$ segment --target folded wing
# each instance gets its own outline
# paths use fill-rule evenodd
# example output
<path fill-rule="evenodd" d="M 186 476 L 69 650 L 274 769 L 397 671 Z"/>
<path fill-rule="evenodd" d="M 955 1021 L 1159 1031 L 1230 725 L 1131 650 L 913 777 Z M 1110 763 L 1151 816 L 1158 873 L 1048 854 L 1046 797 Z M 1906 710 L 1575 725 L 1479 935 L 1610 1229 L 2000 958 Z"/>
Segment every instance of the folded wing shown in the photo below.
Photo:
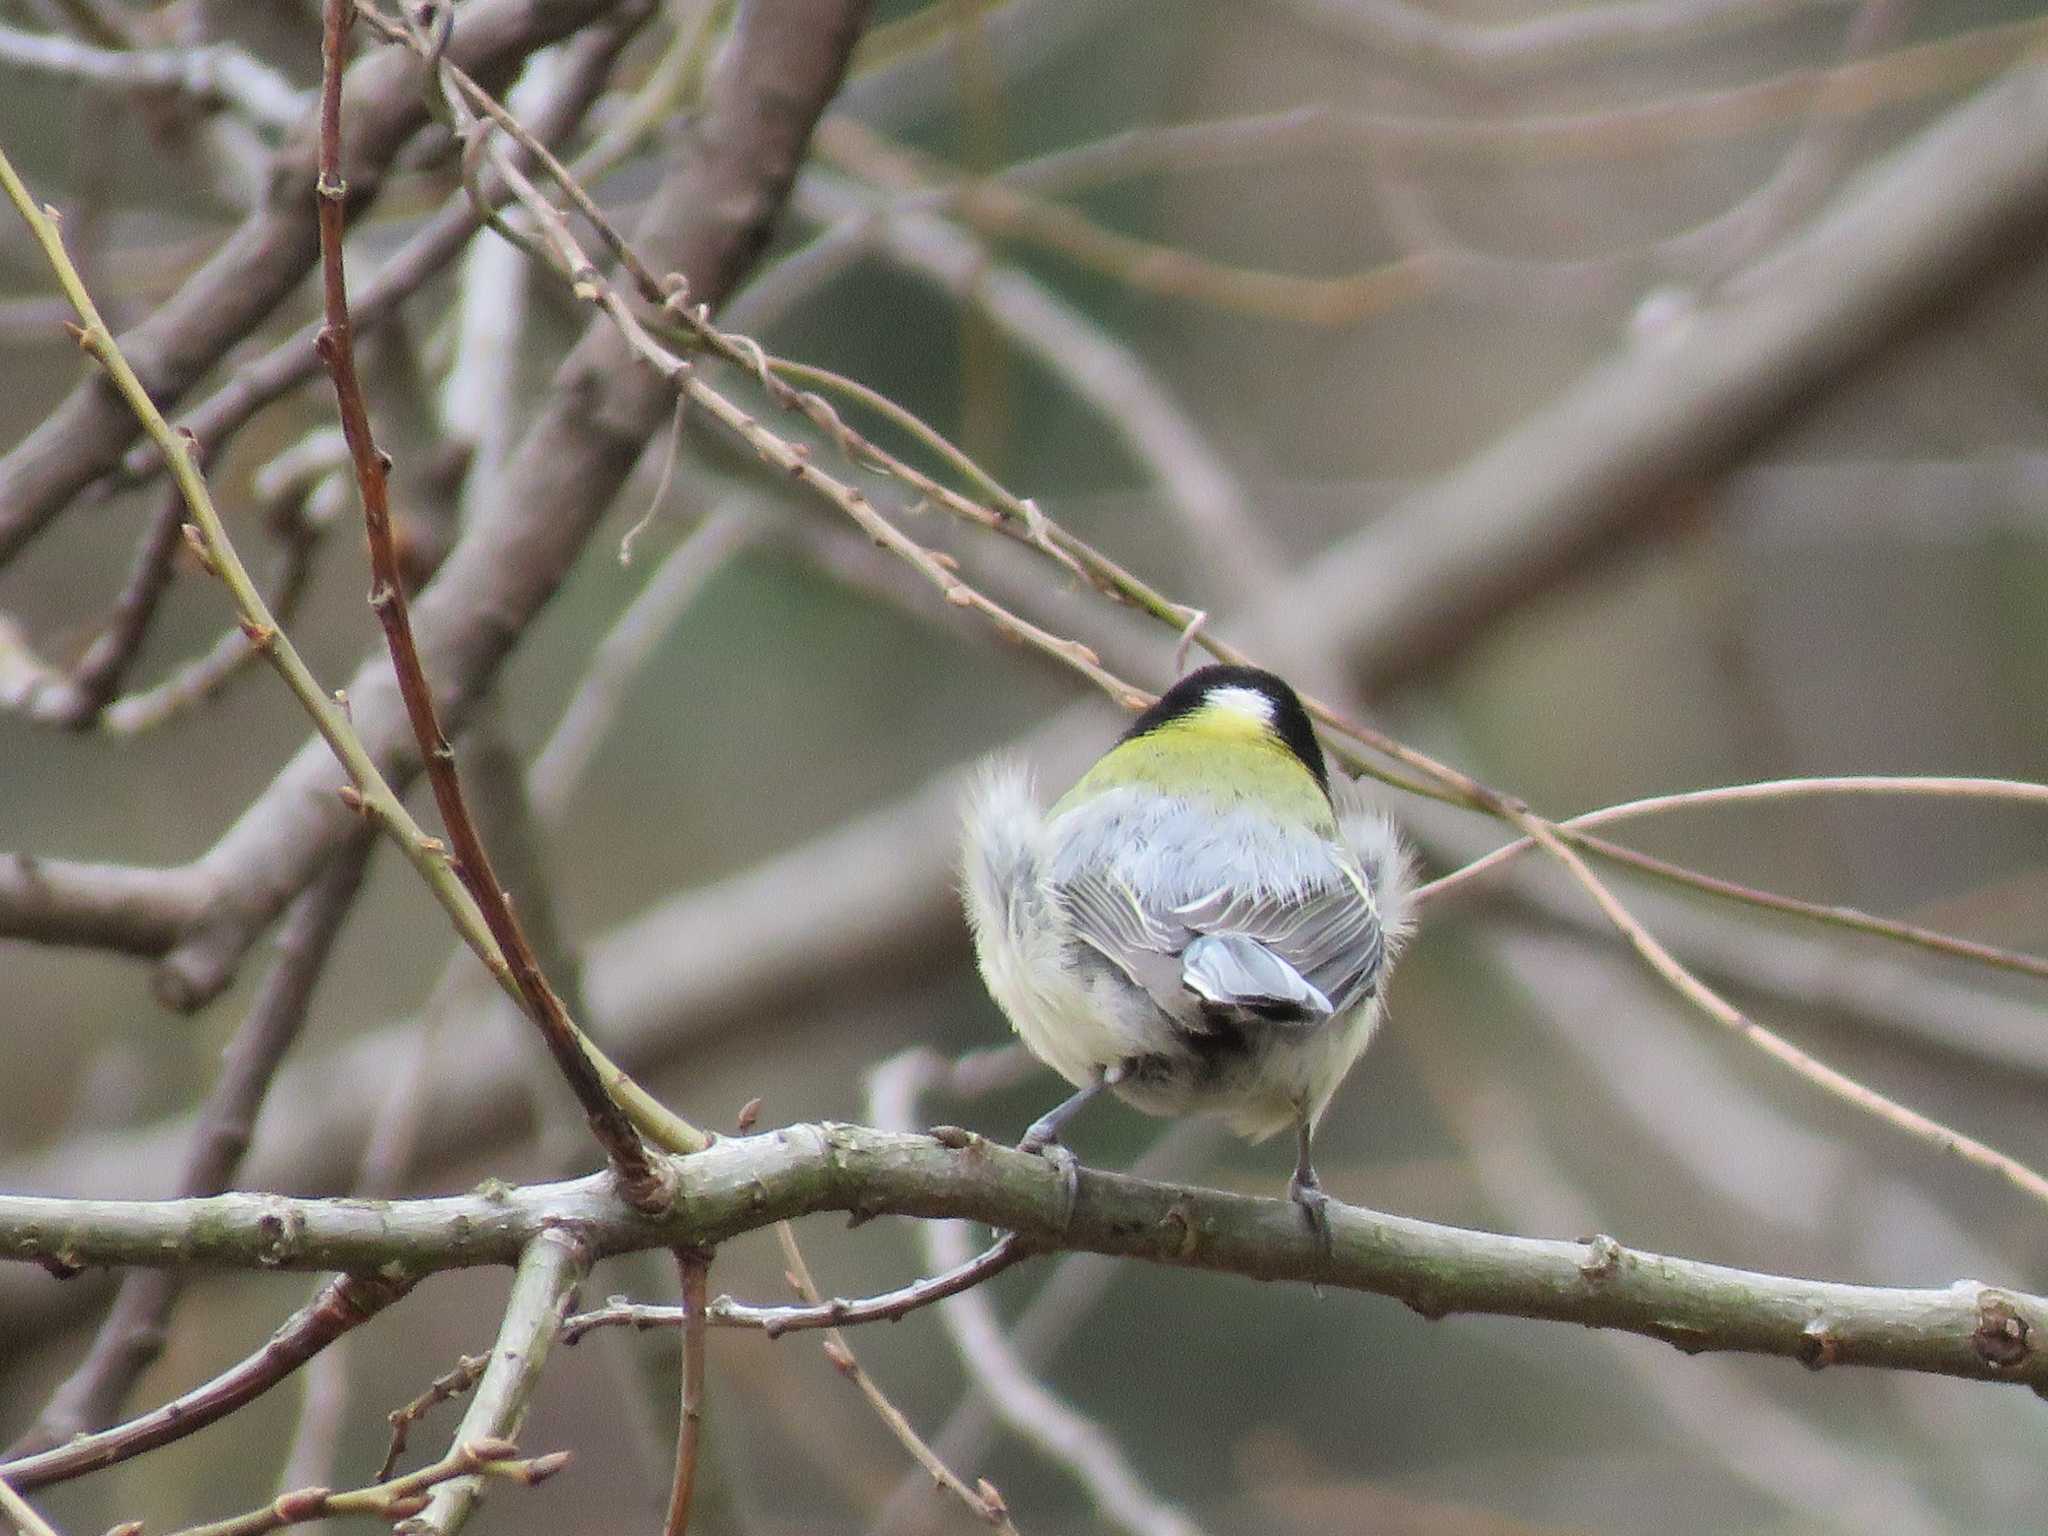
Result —
<path fill-rule="evenodd" d="M 1163 1012 L 1197 1029 L 1223 1018 L 1312 1026 L 1345 1011 L 1372 991 L 1385 949 L 1379 920 L 1362 875 L 1335 865 L 1326 878 L 1291 890 L 1243 893 L 1224 888 L 1169 906 L 1153 906 L 1113 870 L 1088 870 L 1060 887 L 1060 899 L 1076 935 L 1151 996 Z"/>

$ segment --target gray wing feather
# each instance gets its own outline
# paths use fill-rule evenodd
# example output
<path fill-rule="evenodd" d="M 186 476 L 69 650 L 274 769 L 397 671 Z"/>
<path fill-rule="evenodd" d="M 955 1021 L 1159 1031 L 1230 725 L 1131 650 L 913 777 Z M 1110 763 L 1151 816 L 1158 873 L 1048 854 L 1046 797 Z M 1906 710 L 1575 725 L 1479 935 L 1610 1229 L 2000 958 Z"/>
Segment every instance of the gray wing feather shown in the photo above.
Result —
<path fill-rule="evenodd" d="M 1145 906 L 1132 887 L 1112 870 L 1086 871 L 1058 887 L 1058 896 L 1077 937 L 1148 993 L 1162 1009 L 1178 1015 L 1184 1003 L 1178 956 L 1193 935 L 1183 926 L 1166 923 Z"/>
<path fill-rule="evenodd" d="M 1383 938 L 1371 898 L 1354 881 L 1342 876 L 1300 891 L 1246 894 L 1220 891 L 1173 909 L 1173 917 L 1197 933 L 1238 935 L 1256 942 L 1290 967 L 1307 984 L 1325 997 L 1332 1012 L 1343 1012 L 1372 986 L 1382 960 Z"/>
<path fill-rule="evenodd" d="M 1280 956 L 1260 942 L 1240 934 L 1205 935 L 1194 937 L 1181 956 L 1183 984 L 1207 1003 L 1239 1008 L 1288 1008 L 1319 1022 L 1333 1013 L 1329 1000 Z"/>
<path fill-rule="evenodd" d="M 1304 1022 L 1317 1022 L 1347 1009 L 1370 990 L 1381 963 L 1384 937 L 1365 886 L 1338 868 L 1328 880 L 1290 891 L 1241 894 L 1224 887 L 1171 907 L 1151 906 L 1111 868 L 1081 871 L 1058 887 L 1060 899 L 1077 937 L 1146 991 L 1164 1012 L 1189 1024 L 1200 1024 L 1198 1003 L 1260 1011 L 1278 1006 L 1300 1011 Z"/>

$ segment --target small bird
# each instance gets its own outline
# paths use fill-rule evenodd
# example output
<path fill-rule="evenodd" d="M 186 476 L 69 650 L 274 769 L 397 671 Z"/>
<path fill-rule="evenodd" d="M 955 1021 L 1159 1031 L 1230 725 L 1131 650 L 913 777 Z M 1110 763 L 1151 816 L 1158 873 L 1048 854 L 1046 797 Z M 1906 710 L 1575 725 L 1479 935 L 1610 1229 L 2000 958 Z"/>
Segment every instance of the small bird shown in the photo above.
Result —
<path fill-rule="evenodd" d="M 1030 1051 L 1079 1090 L 1031 1126 L 1019 1146 L 1042 1153 L 1056 1147 L 1061 1126 L 1104 1088 L 1150 1115 L 1213 1114 L 1253 1140 L 1293 1127 L 1299 1153 L 1288 1191 L 1326 1244 L 1325 1198 L 1310 1159 L 1313 1129 L 1382 1015 L 1387 969 L 1405 933 L 1410 863 L 1386 817 L 1335 797 L 1310 718 L 1292 688 L 1272 673 L 1241 666 L 1207 666 L 1185 677 L 1155 702 L 1049 811 L 1041 809 L 1026 769 L 1000 760 L 986 768 L 966 803 L 962 866 L 965 905 L 984 981 Z"/>

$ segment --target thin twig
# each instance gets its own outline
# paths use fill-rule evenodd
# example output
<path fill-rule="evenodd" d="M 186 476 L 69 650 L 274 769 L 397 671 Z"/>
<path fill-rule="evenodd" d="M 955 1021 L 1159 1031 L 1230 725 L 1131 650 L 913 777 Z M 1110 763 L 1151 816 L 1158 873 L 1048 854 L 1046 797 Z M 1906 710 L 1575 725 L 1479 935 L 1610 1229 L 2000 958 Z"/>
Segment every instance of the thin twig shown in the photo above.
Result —
<path fill-rule="evenodd" d="M 853 1382 L 933 1484 L 948 1489 L 979 1519 L 1008 1536 L 1019 1536 L 998 1490 L 984 1478 L 972 1489 L 948 1467 L 865 1370 L 840 1331 L 832 1327 L 821 1342 L 828 1359 L 840 1373 Z M 792 1285 L 801 1299 L 812 1306 L 821 1305 L 822 1297 L 799 1245 L 792 1225 L 786 1221 L 777 1224 L 777 1234 Z"/>
<path fill-rule="evenodd" d="M 425 1509 L 430 1490 L 457 1477 L 485 1475 L 526 1486 L 537 1486 L 567 1465 L 571 1453 L 560 1451 L 529 1459 L 518 1459 L 517 1447 L 509 1440 L 485 1438 L 459 1444 L 437 1462 L 395 1479 L 382 1478 L 362 1488 L 339 1493 L 323 1487 L 310 1487 L 283 1494 L 266 1505 L 236 1517 L 175 1531 L 171 1536 L 257 1536 L 292 1525 L 339 1516 L 357 1516 L 391 1524 L 407 1519 Z"/>
<path fill-rule="evenodd" d="M 1200 1536 L 1200 1528 L 1179 1510 L 1159 1499 L 1136 1473 L 1108 1433 L 1055 1395 L 1018 1360 L 985 1292 L 967 1292 L 938 1314 L 969 1376 L 979 1384 L 998 1415 L 1015 1432 L 1081 1482 L 1095 1500 L 1103 1517 L 1133 1536 Z M 924 1089 L 945 1067 L 929 1050 L 912 1050 L 883 1063 L 868 1076 L 868 1115 L 877 1125 L 897 1130 L 919 1119 L 918 1101 Z M 966 1262 L 970 1247 L 967 1225 L 956 1220 L 922 1223 L 918 1239 L 933 1267 L 952 1267 Z"/>
<path fill-rule="evenodd" d="M 59 1532 L 3 1478 L 0 1478 L 0 1513 L 4 1513 L 14 1525 L 20 1536 L 60 1536 Z"/>
<path fill-rule="evenodd" d="M 1982 799 L 2048 807 L 2048 786 L 2019 780 L 1918 776 L 1838 776 L 1766 781 L 1664 795 L 1609 806 L 1555 823 L 1558 835 L 1574 846 L 1671 883 L 1744 904 L 1797 916 L 2029 976 L 2048 979 L 2048 958 L 1963 938 L 1839 905 L 1802 900 L 1704 873 L 1591 835 L 1588 828 L 1691 808 L 1821 796 L 1924 796 L 1943 799 Z M 1491 874 L 1535 845 L 1525 837 L 1502 846 L 1418 888 L 1413 898 L 1418 908 L 1441 899 Z"/>
<path fill-rule="evenodd" d="M 751 1305 L 723 1295 L 709 1303 L 709 1320 L 716 1325 L 759 1330 L 772 1339 L 789 1332 L 898 1321 L 910 1313 L 968 1289 L 1031 1256 L 1033 1250 L 1014 1233 L 1006 1233 L 994 1244 L 963 1262 L 895 1290 L 855 1300 L 835 1298 L 798 1306 Z M 666 1307 L 617 1301 L 571 1318 L 565 1325 L 565 1341 L 572 1342 L 593 1329 L 616 1326 L 643 1328 L 688 1326 L 692 1321 L 688 1307 Z"/>
<path fill-rule="evenodd" d="M 30 718 L 75 730 L 92 725 L 118 690 L 123 676 L 139 651 L 160 600 L 172 581 L 174 558 L 181 546 L 186 507 L 174 486 L 167 490 L 136 548 L 129 575 L 98 634 L 69 674 L 32 690 L 23 702 Z"/>
<path fill-rule="evenodd" d="M 673 1197 L 672 1181 L 599 1077 L 555 990 L 549 985 L 489 860 L 472 818 L 414 641 L 404 583 L 390 519 L 387 464 L 375 446 L 353 355 L 343 250 L 347 189 L 341 178 L 341 81 L 352 0 L 324 0 L 319 207 L 325 320 L 320 345 L 334 382 L 338 407 L 355 466 L 373 564 L 372 606 L 383 628 L 407 711 L 453 852 L 455 866 L 506 961 L 528 1011 L 577 1098 L 630 1203 L 653 1212 Z"/>
<path fill-rule="evenodd" d="M 1063 1342 L 1084 1324 L 1121 1271 L 1114 1262 L 1092 1254 L 1069 1253 L 1061 1257 L 1046 1280 L 1006 1331 L 1011 1346 L 1027 1370 L 1041 1370 Z M 1131 1168 L 1133 1176 L 1166 1180 L 1204 1162 L 1226 1133 L 1216 1121 L 1198 1118 L 1176 1120 Z M 983 1393 L 970 1385 L 932 1438 L 931 1452 L 943 1461 L 977 1461 L 983 1455 L 996 1414 Z M 868 1529 L 873 1536 L 900 1528 L 914 1505 L 929 1494 L 928 1479 L 908 1469 Z M 990 1052 L 977 1052 L 949 1063 L 940 1087 L 970 1097 L 988 1091 Z M 1015 1055 L 1034 1070 L 1041 1070 L 1019 1046 Z"/>
<path fill-rule="evenodd" d="M 1765 780 L 1650 796 L 1610 805 L 1556 822 L 1555 830 L 1564 837 L 1596 827 L 1679 811 L 1735 804 L 1754 804 L 1813 797 L 1919 797 L 2029 804 L 2048 809 L 2048 784 L 2000 778 L 1947 776 L 1840 775 Z M 1436 899 L 1532 849 L 1534 842 L 1526 835 L 1436 880 L 1416 893 L 1419 901 Z"/>
<path fill-rule="evenodd" d="M 680 1412 L 674 1472 L 664 1519 L 663 1536 L 685 1536 L 689 1523 L 701 1449 L 707 1345 L 707 1287 L 710 1258 L 707 1252 L 689 1248 L 674 1249 L 681 1284 L 682 1312 L 682 1368 L 680 1374 Z"/>
<path fill-rule="evenodd" d="M 264 598 L 280 625 L 290 624 L 311 584 L 315 552 L 342 506 L 329 475 L 346 465 L 346 446 L 337 430 L 323 429 L 309 434 L 259 469 L 252 482 L 266 523 L 280 549 Z M 208 702 L 262 655 L 242 627 L 228 627 L 210 650 L 180 666 L 161 682 L 110 701 L 99 713 L 98 726 L 103 733 L 118 737 L 138 735 L 157 728 Z"/>
<path fill-rule="evenodd" d="M 390 1445 L 374 1481 L 381 1484 L 391 1478 L 406 1447 L 411 1427 L 435 1407 L 468 1391 L 475 1386 L 489 1361 L 489 1355 L 460 1357 L 456 1366 L 435 1379 L 415 1398 L 387 1415 L 391 1430 Z"/>

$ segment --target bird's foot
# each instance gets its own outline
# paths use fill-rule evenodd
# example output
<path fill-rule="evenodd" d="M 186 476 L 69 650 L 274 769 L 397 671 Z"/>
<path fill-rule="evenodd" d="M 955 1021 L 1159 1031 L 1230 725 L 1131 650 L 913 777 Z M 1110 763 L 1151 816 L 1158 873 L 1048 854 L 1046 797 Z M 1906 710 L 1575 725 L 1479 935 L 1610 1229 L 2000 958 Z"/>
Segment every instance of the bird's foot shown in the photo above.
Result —
<path fill-rule="evenodd" d="M 1319 1267 L 1327 1265 L 1332 1257 L 1333 1246 L 1327 1211 L 1329 1199 L 1312 1169 L 1297 1172 L 1290 1180 L 1288 1190 L 1289 1198 L 1301 1208 L 1315 1243 Z M 1322 1294 L 1320 1283 L 1312 1283 L 1318 1297 Z"/>
<path fill-rule="evenodd" d="M 1078 1161 L 1074 1154 L 1058 1140 L 1056 1132 L 1044 1128 L 1041 1122 L 1031 1127 L 1017 1145 L 1017 1151 L 1042 1157 L 1052 1165 L 1060 1176 L 1062 1197 L 1058 1225 L 1063 1235 L 1071 1221 L 1079 1193 Z"/>

